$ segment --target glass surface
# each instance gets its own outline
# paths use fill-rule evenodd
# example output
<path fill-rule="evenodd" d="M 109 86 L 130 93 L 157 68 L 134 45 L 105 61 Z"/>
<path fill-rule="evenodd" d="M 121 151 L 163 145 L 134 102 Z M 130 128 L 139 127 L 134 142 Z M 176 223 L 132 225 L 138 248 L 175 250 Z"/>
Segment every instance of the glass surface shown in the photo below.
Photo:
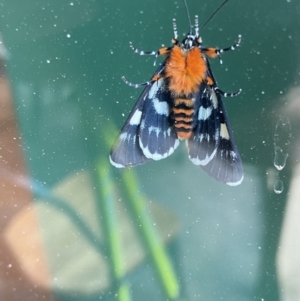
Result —
<path fill-rule="evenodd" d="M 127 170 L 119 170 L 109 164 L 108 156 L 111 146 L 142 90 L 130 87 L 121 80 L 122 75 L 135 84 L 149 80 L 156 69 L 153 56 L 139 56 L 130 49 L 129 41 L 140 50 L 158 50 L 162 44 L 169 47 L 173 36 L 172 19 L 176 18 L 180 40 L 190 29 L 183 1 L 97 1 L 93 0 L 11 1 L 5 0 L 0 3 L 1 10 L 0 29 L 1 34 L 0 55 L 0 124 L 0 300 L 82 300 L 238 300 L 289 300 L 300 300 L 299 197 L 300 167 L 299 163 L 300 63 L 300 3 L 294 0 L 229 1 L 200 32 L 204 45 L 221 48 L 230 46 L 242 35 L 241 48 L 222 54 L 223 65 L 216 59 L 210 64 L 221 89 L 227 92 L 242 90 L 240 96 L 224 99 L 231 126 L 245 169 L 245 180 L 238 187 L 230 187 L 216 181 L 190 162 L 184 142 L 169 158 Z M 188 0 L 192 20 L 197 13 L 201 26 L 222 1 L 200 1 Z M 156 65 L 163 61 L 158 57 Z"/>

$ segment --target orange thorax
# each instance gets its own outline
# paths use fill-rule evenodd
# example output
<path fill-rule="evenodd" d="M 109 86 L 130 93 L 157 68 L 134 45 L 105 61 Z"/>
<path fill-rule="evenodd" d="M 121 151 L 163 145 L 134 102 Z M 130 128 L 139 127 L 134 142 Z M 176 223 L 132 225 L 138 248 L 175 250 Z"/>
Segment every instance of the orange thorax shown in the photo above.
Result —
<path fill-rule="evenodd" d="M 178 46 L 174 46 L 169 56 L 168 60 L 166 64 L 165 72 L 166 76 L 169 80 L 169 88 L 172 93 L 176 96 L 183 95 L 188 95 L 192 93 L 195 93 L 199 90 L 199 86 L 202 81 L 204 81 L 207 76 L 207 68 L 206 63 L 203 57 L 199 48 L 195 47 L 185 52 Z"/>

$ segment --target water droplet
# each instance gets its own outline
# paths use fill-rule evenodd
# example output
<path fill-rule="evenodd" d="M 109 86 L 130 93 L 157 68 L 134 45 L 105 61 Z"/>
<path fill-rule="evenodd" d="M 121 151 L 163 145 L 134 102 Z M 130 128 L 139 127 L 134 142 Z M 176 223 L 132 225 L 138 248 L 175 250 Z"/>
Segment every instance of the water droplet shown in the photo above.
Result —
<path fill-rule="evenodd" d="M 285 167 L 286 163 L 286 162 L 288 155 L 287 153 L 283 151 L 283 149 L 278 146 L 275 145 L 275 151 L 274 162 L 274 166 L 278 169 L 276 170 L 281 170 Z"/>
<path fill-rule="evenodd" d="M 277 194 L 279 194 L 283 192 L 284 188 L 283 182 L 280 180 L 276 180 L 274 184 L 274 192 Z"/>
<path fill-rule="evenodd" d="M 274 165 L 277 169 L 277 170 L 281 170 L 285 167 L 287 158 L 288 157 L 289 147 L 292 135 L 291 134 L 291 126 L 290 122 L 288 118 L 284 116 L 280 116 L 275 127 L 274 138 L 274 146 L 275 150 Z"/>

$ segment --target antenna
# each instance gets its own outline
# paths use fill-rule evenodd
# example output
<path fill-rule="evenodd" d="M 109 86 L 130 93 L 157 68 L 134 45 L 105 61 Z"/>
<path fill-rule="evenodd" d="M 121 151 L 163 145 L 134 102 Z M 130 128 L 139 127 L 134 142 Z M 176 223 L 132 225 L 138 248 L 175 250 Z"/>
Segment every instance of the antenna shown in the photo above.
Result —
<path fill-rule="evenodd" d="M 186 0 L 184 0 L 184 2 L 187 14 L 189 22 L 190 28 L 190 33 L 192 33 L 192 26 L 189 12 L 188 7 Z"/>
<path fill-rule="evenodd" d="M 213 17 L 226 3 L 227 2 L 229 1 L 227 0 L 225 0 L 212 14 L 209 18 L 200 28 L 201 30 Z"/>

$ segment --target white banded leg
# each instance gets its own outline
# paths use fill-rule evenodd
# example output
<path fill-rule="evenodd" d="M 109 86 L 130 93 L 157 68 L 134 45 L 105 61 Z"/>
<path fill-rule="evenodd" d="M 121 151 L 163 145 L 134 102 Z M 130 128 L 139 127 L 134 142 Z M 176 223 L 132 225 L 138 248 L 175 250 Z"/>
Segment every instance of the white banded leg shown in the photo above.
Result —
<path fill-rule="evenodd" d="M 138 49 L 133 46 L 132 42 L 129 42 L 129 45 L 132 50 L 136 53 L 140 55 L 153 55 L 158 56 L 159 54 L 159 50 L 157 51 L 143 51 Z"/>
<path fill-rule="evenodd" d="M 223 63 L 221 58 L 220 55 L 222 53 L 226 51 L 233 50 L 240 46 L 241 40 L 242 35 L 239 35 L 238 38 L 238 42 L 233 45 L 229 47 L 220 49 L 218 48 L 203 48 L 200 46 L 199 46 L 202 52 L 203 51 L 204 53 L 207 52 L 207 55 L 211 57 L 215 57 L 211 54 L 212 51 L 217 55 L 219 59 L 221 64 Z"/>
<path fill-rule="evenodd" d="M 154 66 L 156 65 L 156 61 L 158 56 L 161 55 L 163 55 L 169 52 L 172 48 L 173 47 L 163 47 L 156 51 L 143 51 L 136 48 L 132 45 L 132 42 L 130 42 L 130 48 L 136 53 L 140 55 L 154 55 L 155 57 Z"/>
<path fill-rule="evenodd" d="M 242 89 L 238 89 L 240 90 L 236 92 L 229 92 L 231 93 L 225 92 L 223 92 L 223 91 L 218 88 L 220 87 L 214 86 L 211 88 L 217 93 L 225 97 L 233 97 L 239 95 L 241 93 Z"/>
<path fill-rule="evenodd" d="M 235 50 L 235 48 L 239 47 L 241 43 L 241 39 L 242 37 L 240 34 L 238 37 L 238 42 L 231 46 L 226 48 L 220 49 L 216 49 L 217 55 L 219 52 L 219 54 L 223 52 L 231 50 Z"/>
<path fill-rule="evenodd" d="M 145 82 L 137 84 L 132 83 L 126 80 L 127 79 L 123 76 L 122 75 L 122 80 L 128 85 L 132 87 L 137 88 L 145 86 L 147 86 L 153 83 L 153 80 L 152 80 Z"/>
<path fill-rule="evenodd" d="M 226 51 L 234 50 L 238 47 L 240 46 L 241 42 L 241 40 L 242 36 L 240 35 L 239 34 L 238 39 L 237 43 L 236 43 L 233 45 L 229 47 L 221 49 L 216 49 L 216 53 L 219 58 L 220 62 L 221 65 L 223 62 L 220 56 L 220 54 Z"/>

